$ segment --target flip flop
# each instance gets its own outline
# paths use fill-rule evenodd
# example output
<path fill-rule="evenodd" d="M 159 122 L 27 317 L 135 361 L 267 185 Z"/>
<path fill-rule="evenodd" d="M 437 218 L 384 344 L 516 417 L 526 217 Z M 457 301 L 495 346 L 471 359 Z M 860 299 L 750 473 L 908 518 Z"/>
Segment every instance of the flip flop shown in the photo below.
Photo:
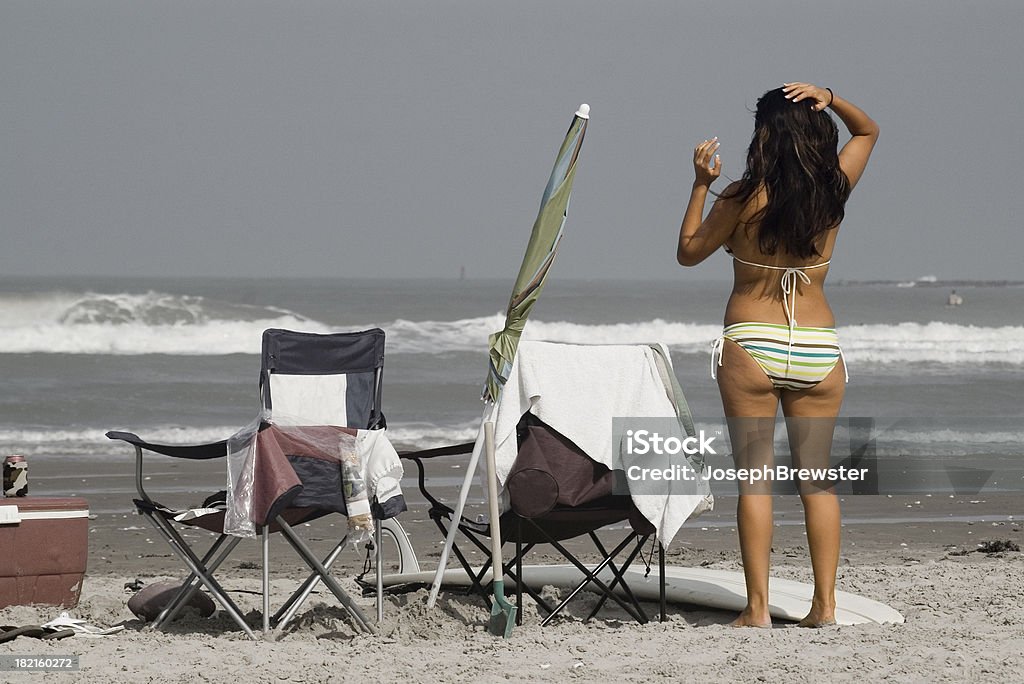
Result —
<path fill-rule="evenodd" d="M 125 625 L 118 625 L 108 628 L 104 628 L 86 623 L 84 620 L 73 618 L 66 612 L 62 612 L 58 617 L 42 625 L 42 627 L 54 630 L 70 630 L 79 635 L 90 637 L 98 637 L 107 636 L 122 631 Z"/>
<path fill-rule="evenodd" d="M 0 627 L 0 643 L 4 643 L 15 639 L 20 636 L 25 636 L 35 638 L 41 638 L 46 634 L 46 630 L 37 625 L 19 626 L 4 626 Z"/>

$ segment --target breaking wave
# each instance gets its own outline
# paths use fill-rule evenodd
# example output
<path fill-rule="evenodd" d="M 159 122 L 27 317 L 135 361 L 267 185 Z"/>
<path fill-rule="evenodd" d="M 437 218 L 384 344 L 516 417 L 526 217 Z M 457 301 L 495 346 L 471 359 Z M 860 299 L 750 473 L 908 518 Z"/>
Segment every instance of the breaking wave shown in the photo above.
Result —
<path fill-rule="evenodd" d="M 262 330 L 272 327 L 292 328 L 312 332 L 331 332 L 332 326 L 292 311 L 271 307 L 235 304 L 198 297 L 149 292 L 144 294 L 54 293 L 0 298 L 0 353 L 49 353 L 103 355 L 139 355 L 146 354 L 197 355 L 258 354 Z M 987 327 L 939 322 L 923 323 L 897 323 L 841 326 L 840 339 L 849 361 L 881 364 L 915 362 L 946 364 L 1024 364 L 1024 326 Z M 589 324 L 532 319 L 523 337 L 581 344 L 661 341 L 678 353 L 706 353 L 721 329 L 715 324 L 655 319 L 630 323 Z M 486 347 L 488 336 L 503 325 L 503 315 L 498 314 L 457 320 L 395 320 L 384 324 L 389 354 L 438 354 L 456 351 L 482 352 Z"/>

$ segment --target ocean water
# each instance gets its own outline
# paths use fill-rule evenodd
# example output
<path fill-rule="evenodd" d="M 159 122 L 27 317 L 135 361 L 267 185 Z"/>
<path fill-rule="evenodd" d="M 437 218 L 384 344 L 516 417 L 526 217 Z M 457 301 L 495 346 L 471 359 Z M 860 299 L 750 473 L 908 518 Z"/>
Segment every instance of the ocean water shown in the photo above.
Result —
<path fill-rule="evenodd" d="M 225 438 L 256 416 L 260 334 L 268 326 L 323 332 L 381 327 L 387 332 L 384 403 L 393 442 L 402 447 L 428 447 L 473 439 L 480 414 L 479 394 L 486 367 L 486 337 L 500 326 L 511 282 L 470 280 L 179 280 L 99 278 L 37 279 L 0 279 L 0 454 L 122 459 L 124 447 L 102 437 L 108 429 L 131 430 L 153 441 L 195 443 Z M 1024 432 L 1024 285 L 923 282 L 909 283 L 835 283 L 828 286 L 851 376 L 842 416 L 871 417 L 887 428 L 884 448 L 896 453 L 1020 456 Z M 549 282 L 526 329 L 526 337 L 572 342 L 664 342 L 669 346 L 678 377 L 697 420 L 716 420 L 722 415 L 716 386 L 709 376 L 709 344 L 718 334 L 730 284 L 722 282 L 555 281 Z M 964 297 L 963 307 L 945 307 L 951 285 Z"/>

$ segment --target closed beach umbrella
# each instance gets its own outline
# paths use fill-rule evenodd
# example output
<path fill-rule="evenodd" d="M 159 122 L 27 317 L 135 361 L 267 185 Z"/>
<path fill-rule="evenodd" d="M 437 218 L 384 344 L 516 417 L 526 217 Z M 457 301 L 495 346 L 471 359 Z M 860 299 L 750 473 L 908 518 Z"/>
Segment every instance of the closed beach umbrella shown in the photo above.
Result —
<path fill-rule="evenodd" d="M 540 207 L 510 299 L 503 328 L 489 337 L 489 368 L 483 395 L 484 401 L 495 402 L 508 376 L 528 316 L 543 288 L 550 267 L 555 257 L 562 234 L 575 174 L 576 163 L 583 141 L 589 117 L 589 106 L 583 103 L 577 112 L 561 146 L 541 201 Z"/>
<path fill-rule="evenodd" d="M 582 144 L 589 117 L 589 105 L 581 104 L 561 146 L 545 190 L 508 307 L 504 328 L 489 337 L 489 369 L 482 398 L 487 402 L 481 424 L 481 432 L 469 462 L 453 518 L 456 523 L 450 526 L 428 600 L 428 608 L 435 605 L 448 559 L 482 450 L 487 451 L 488 471 L 486 478 L 491 520 L 498 520 L 494 462 L 493 426 L 490 422 L 494 406 L 508 377 L 527 318 L 543 287 L 561 238 L 574 178 L 577 158 Z M 490 631 L 508 638 L 511 632 L 516 607 L 504 601 L 499 530 L 496 524 L 492 530 L 493 597 Z"/>

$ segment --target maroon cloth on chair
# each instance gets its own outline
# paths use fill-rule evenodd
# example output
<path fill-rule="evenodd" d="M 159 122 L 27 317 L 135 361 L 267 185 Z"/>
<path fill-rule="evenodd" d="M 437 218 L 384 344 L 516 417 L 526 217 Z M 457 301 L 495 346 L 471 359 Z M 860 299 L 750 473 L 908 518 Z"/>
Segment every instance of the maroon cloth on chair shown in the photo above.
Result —
<path fill-rule="evenodd" d="M 519 452 L 506 481 L 511 513 L 542 525 L 551 536 L 557 539 L 570 538 L 605 525 L 628 520 L 632 528 L 640 534 L 650 534 L 654 529 L 639 512 L 628 495 L 613 495 L 615 474 L 605 466 L 591 459 L 573 442 L 528 412 L 518 426 Z M 502 520 L 503 538 L 512 541 L 526 533 L 516 533 L 517 526 L 507 513 Z M 521 541 L 533 541 L 532 535 Z"/>
<path fill-rule="evenodd" d="M 526 414 L 520 424 L 519 452 L 506 481 L 512 510 L 523 517 L 536 518 L 547 514 L 557 506 L 578 507 L 604 499 L 612 495 L 614 475 L 607 467 L 592 460 L 571 441 L 530 414 Z"/>
<path fill-rule="evenodd" d="M 339 446 L 343 435 L 356 436 L 357 430 L 336 426 L 283 427 L 271 425 L 258 433 L 256 439 L 256 456 L 253 489 L 253 521 L 259 525 L 267 524 L 286 508 L 316 508 L 322 513 L 346 511 L 341 475 L 341 456 Z"/>

